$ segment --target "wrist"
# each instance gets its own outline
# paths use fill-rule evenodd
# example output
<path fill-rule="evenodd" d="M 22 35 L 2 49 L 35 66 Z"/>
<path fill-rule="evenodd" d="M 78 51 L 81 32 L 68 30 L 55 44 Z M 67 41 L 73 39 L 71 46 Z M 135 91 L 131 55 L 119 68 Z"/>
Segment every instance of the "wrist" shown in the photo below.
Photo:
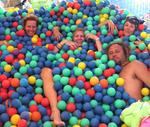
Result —
<path fill-rule="evenodd" d="M 99 41 L 99 38 L 96 38 L 95 41 Z"/>

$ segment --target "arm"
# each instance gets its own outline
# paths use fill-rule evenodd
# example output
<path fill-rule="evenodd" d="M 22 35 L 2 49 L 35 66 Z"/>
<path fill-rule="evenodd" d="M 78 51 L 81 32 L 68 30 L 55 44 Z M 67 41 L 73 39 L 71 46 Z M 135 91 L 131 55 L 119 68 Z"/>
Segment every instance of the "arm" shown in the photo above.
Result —
<path fill-rule="evenodd" d="M 133 66 L 135 67 L 134 72 L 135 70 L 135 75 L 149 87 L 150 87 L 150 80 L 149 76 L 150 78 L 150 73 L 147 68 L 145 64 L 139 61 L 134 61 L 136 65 L 137 66 Z"/>
<path fill-rule="evenodd" d="M 53 29 L 53 36 L 57 39 L 55 40 L 59 40 L 62 36 L 62 35 L 59 30 L 59 27 L 57 26 L 56 25 Z"/>
<path fill-rule="evenodd" d="M 95 40 L 95 41 L 98 51 L 102 51 L 102 44 L 98 37 L 96 35 L 92 34 L 87 34 L 86 37 L 86 39 L 92 38 L 91 39 Z"/>
<path fill-rule="evenodd" d="M 3 40 L 5 41 L 0 41 L 0 46 L 3 45 L 7 45 L 8 44 L 7 41 Z"/>
<path fill-rule="evenodd" d="M 43 85 L 44 93 L 45 95 L 48 99 L 49 100 L 52 112 L 52 117 L 55 125 L 62 126 L 63 126 L 66 124 L 62 121 L 61 120 L 60 113 L 57 107 L 57 94 L 54 88 L 54 84 L 53 79 L 52 70 L 48 68 L 47 69 L 46 67 L 42 69 L 41 73 L 41 77 L 43 81 L 44 84 Z"/>

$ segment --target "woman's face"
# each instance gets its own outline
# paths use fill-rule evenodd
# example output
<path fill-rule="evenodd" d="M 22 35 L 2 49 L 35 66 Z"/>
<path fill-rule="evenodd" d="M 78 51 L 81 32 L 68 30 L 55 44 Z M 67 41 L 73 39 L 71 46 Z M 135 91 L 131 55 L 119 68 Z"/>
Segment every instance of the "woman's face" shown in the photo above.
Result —
<path fill-rule="evenodd" d="M 129 21 L 126 21 L 125 25 L 124 23 L 124 34 L 125 36 L 129 36 L 133 34 L 135 30 L 135 25 L 129 22 Z"/>
<path fill-rule="evenodd" d="M 82 43 L 84 40 L 85 39 L 83 31 L 76 31 L 74 34 L 73 41 L 74 39 L 74 43 L 75 41 L 78 45 L 82 45 Z"/>
<path fill-rule="evenodd" d="M 25 26 L 25 31 L 28 36 L 34 36 L 36 32 L 37 28 L 37 22 L 33 20 L 27 20 Z"/>

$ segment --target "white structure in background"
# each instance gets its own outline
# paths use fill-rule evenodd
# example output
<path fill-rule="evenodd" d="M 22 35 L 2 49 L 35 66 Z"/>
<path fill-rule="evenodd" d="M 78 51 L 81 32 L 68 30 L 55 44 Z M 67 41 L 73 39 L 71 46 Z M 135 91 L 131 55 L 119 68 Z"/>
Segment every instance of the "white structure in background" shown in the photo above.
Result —
<path fill-rule="evenodd" d="M 150 13 L 146 13 L 148 14 L 145 14 L 143 18 L 145 22 L 144 24 L 148 26 L 148 29 L 150 29 Z"/>

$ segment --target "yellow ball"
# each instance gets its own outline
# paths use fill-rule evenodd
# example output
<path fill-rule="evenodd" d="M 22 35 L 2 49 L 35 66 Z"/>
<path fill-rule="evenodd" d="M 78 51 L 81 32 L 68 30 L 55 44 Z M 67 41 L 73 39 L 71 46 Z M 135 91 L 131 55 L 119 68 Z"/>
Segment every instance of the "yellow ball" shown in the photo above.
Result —
<path fill-rule="evenodd" d="M 121 127 L 129 127 L 125 124 L 122 124 Z"/>
<path fill-rule="evenodd" d="M 149 43 L 147 47 L 148 49 L 149 51 L 150 49 L 150 45 Z"/>
<path fill-rule="evenodd" d="M 147 38 L 147 33 L 145 32 L 141 32 L 140 36 L 143 38 Z"/>
<path fill-rule="evenodd" d="M 19 62 L 21 66 L 25 66 L 26 63 L 25 60 L 19 60 Z"/>
<path fill-rule="evenodd" d="M 108 19 L 109 15 L 108 14 L 104 14 L 103 17 L 106 19 Z"/>
<path fill-rule="evenodd" d="M 149 88 L 145 88 L 147 87 L 143 88 L 142 87 L 141 94 L 144 96 L 148 96 L 150 93 L 150 92 Z"/>
<path fill-rule="evenodd" d="M 79 125 L 73 125 L 73 127 L 82 127 Z"/>
<path fill-rule="evenodd" d="M 101 18 L 100 19 L 100 23 L 103 23 L 107 20 L 103 17 Z"/>
<path fill-rule="evenodd" d="M 67 10 L 71 13 L 72 13 L 72 9 L 73 10 L 70 6 Z"/>
<path fill-rule="evenodd" d="M 28 11 L 28 13 L 33 13 L 34 11 L 34 9 L 33 8 L 29 8 Z"/>
<path fill-rule="evenodd" d="M 37 37 L 32 37 L 31 41 L 33 42 L 31 43 L 37 43 L 38 39 Z"/>
<path fill-rule="evenodd" d="M 77 14 L 78 12 L 78 10 L 77 9 L 73 9 L 72 12 L 73 14 Z"/>
<path fill-rule="evenodd" d="M 75 63 L 75 58 L 71 57 L 68 59 L 68 62 Z"/>
<path fill-rule="evenodd" d="M 17 125 L 21 118 L 20 117 L 18 114 L 13 114 L 15 115 L 12 115 L 10 120 L 12 124 Z"/>
<path fill-rule="evenodd" d="M 33 76 L 31 76 L 28 78 L 28 82 L 33 85 L 34 84 L 36 83 L 36 78 Z"/>
<path fill-rule="evenodd" d="M 78 67 L 82 69 L 83 71 L 86 67 L 86 64 L 84 62 L 80 62 L 78 65 Z"/>
<path fill-rule="evenodd" d="M 116 83 L 118 86 L 123 86 L 125 82 L 123 78 L 117 78 Z"/>
<path fill-rule="evenodd" d="M 12 125 L 9 127 L 18 127 L 16 125 Z"/>
<path fill-rule="evenodd" d="M 12 52 L 16 49 L 12 46 L 8 46 L 7 49 L 7 51 Z"/>
<path fill-rule="evenodd" d="M 7 64 L 7 65 L 4 66 L 4 71 L 6 72 L 10 72 L 12 70 L 12 66 Z"/>
<path fill-rule="evenodd" d="M 87 18 L 88 16 L 87 15 L 83 15 L 83 18 Z"/>
<path fill-rule="evenodd" d="M 93 86 L 97 85 L 98 83 L 99 85 L 99 81 L 98 77 L 94 76 L 91 78 L 90 79 L 90 84 Z"/>

